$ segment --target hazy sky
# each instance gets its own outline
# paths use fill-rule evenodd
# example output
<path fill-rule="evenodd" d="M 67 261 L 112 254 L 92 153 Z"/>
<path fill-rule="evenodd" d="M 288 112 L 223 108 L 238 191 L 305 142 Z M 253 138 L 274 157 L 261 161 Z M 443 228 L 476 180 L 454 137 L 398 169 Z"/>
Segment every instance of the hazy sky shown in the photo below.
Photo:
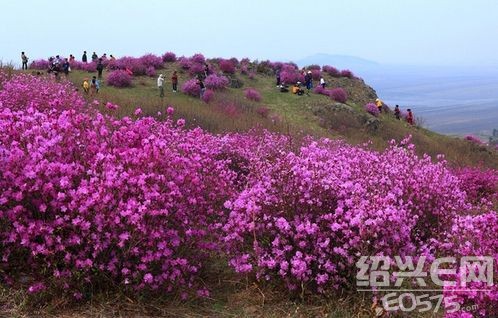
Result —
<path fill-rule="evenodd" d="M 20 51 L 26 51 L 31 60 L 57 54 L 73 54 L 80 60 L 83 49 L 90 52 L 137 56 L 147 52 L 159 54 L 172 50 L 179 55 L 190 55 L 199 51 L 207 56 L 266 58 L 274 60 L 296 60 L 317 53 L 352 55 L 388 64 L 471 65 L 498 64 L 498 0 L 346 0 L 282 1 L 260 0 L 239 1 L 235 0 L 183 0 L 171 1 L 149 0 L 94 0 L 66 1 L 30 0 L 0 0 L 1 23 L 0 32 L 0 60 L 19 62 Z"/>

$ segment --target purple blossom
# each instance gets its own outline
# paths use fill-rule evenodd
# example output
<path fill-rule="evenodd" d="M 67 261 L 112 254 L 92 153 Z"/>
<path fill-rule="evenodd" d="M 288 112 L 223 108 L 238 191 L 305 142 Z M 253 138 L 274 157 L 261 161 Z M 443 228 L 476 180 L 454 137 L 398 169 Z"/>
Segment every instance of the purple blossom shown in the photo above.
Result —
<path fill-rule="evenodd" d="M 376 104 L 372 103 L 367 103 L 364 107 L 365 111 L 366 111 L 372 115 L 376 117 L 379 116 L 380 112 Z"/>
<path fill-rule="evenodd" d="M 244 94 L 247 99 L 258 102 L 261 101 L 261 94 L 256 89 L 252 88 L 248 88 L 244 90 Z"/>
<path fill-rule="evenodd" d="M 111 71 L 108 75 L 107 80 L 107 84 L 111 86 L 114 86 L 119 88 L 128 87 L 132 85 L 132 79 L 130 75 L 125 71 L 121 70 L 117 70 L 115 71 Z"/>

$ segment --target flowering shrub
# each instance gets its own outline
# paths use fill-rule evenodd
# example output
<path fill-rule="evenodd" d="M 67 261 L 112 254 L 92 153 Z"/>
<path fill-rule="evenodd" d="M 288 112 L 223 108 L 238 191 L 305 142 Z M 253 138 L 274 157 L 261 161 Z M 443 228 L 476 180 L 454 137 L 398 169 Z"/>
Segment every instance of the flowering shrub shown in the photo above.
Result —
<path fill-rule="evenodd" d="M 189 67 L 189 74 L 192 76 L 202 74 L 204 74 L 205 67 L 203 64 L 192 62 L 190 62 Z"/>
<path fill-rule="evenodd" d="M 478 145 L 482 145 L 483 143 L 478 137 L 471 135 L 467 135 L 466 137 L 465 135 L 465 140 L 466 140 Z"/>
<path fill-rule="evenodd" d="M 311 64 L 313 65 L 310 65 L 306 67 L 307 69 L 312 71 L 315 70 L 320 71 L 321 69 L 320 65 L 315 64 Z"/>
<path fill-rule="evenodd" d="M 194 62 L 200 64 L 204 64 L 206 62 L 205 58 L 202 54 L 198 53 L 196 54 L 194 54 L 190 59 Z"/>
<path fill-rule="evenodd" d="M 349 70 L 342 70 L 340 73 L 341 76 L 343 77 L 352 78 L 350 79 L 354 78 L 354 74 Z"/>
<path fill-rule="evenodd" d="M 46 70 L 49 68 L 49 64 L 48 60 L 40 59 L 36 60 L 34 60 L 30 63 L 30 67 L 31 69 L 42 70 Z"/>
<path fill-rule="evenodd" d="M 206 88 L 214 90 L 224 89 L 229 83 L 229 81 L 227 77 L 214 74 L 210 74 L 212 75 L 207 76 L 204 82 Z"/>
<path fill-rule="evenodd" d="M 178 60 L 178 62 L 181 68 L 185 70 L 188 70 L 190 67 L 191 63 L 189 59 L 185 57 L 180 57 Z"/>
<path fill-rule="evenodd" d="M 347 101 L 348 97 L 347 92 L 342 88 L 335 88 L 328 91 L 329 96 L 334 100 L 341 103 L 345 103 Z"/>
<path fill-rule="evenodd" d="M 74 61 L 70 63 L 72 70 L 79 70 L 86 71 L 90 73 L 96 72 L 96 68 L 97 64 L 94 62 L 85 63 L 78 61 Z"/>
<path fill-rule="evenodd" d="M 207 89 L 204 93 L 202 97 L 202 100 L 206 103 L 208 103 L 212 101 L 215 95 L 213 90 Z"/>
<path fill-rule="evenodd" d="M 247 99 L 258 102 L 261 101 L 261 95 L 256 89 L 252 88 L 248 88 L 244 90 L 244 94 Z"/>
<path fill-rule="evenodd" d="M 364 107 L 365 111 L 366 111 L 372 115 L 377 117 L 378 115 L 379 117 L 380 112 L 377 106 L 373 103 L 367 103 Z"/>
<path fill-rule="evenodd" d="M 165 52 L 167 53 L 163 54 L 162 58 L 163 62 L 175 62 L 176 60 L 176 54 L 172 52 Z"/>
<path fill-rule="evenodd" d="M 498 201 L 498 171 L 492 169 L 476 168 L 466 167 L 455 171 L 455 175 L 461 180 L 461 188 L 465 190 L 469 199 L 476 203 L 485 201 L 488 202 Z"/>
<path fill-rule="evenodd" d="M 328 65 L 324 65 L 322 68 L 322 71 L 328 74 L 333 77 L 340 77 L 340 71 L 336 68 L 332 66 Z"/>
<path fill-rule="evenodd" d="M 220 60 L 219 65 L 220 68 L 222 72 L 229 74 L 234 74 L 235 72 L 235 64 L 230 60 Z"/>
<path fill-rule="evenodd" d="M 319 81 L 321 77 L 321 72 L 318 68 L 318 71 L 317 69 L 313 69 L 312 71 L 311 69 L 312 79 L 316 81 Z"/>
<path fill-rule="evenodd" d="M 162 58 L 153 54 L 146 54 L 139 58 L 140 63 L 144 65 L 147 68 L 151 67 L 155 69 L 159 69 L 163 67 L 163 62 Z"/>
<path fill-rule="evenodd" d="M 317 85 L 319 86 L 316 86 L 313 90 L 314 93 L 318 94 L 327 95 L 325 96 L 330 96 L 329 91 L 329 90 L 322 87 L 323 86 Z"/>
<path fill-rule="evenodd" d="M 496 234 L 498 231 L 498 216 L 496 211 L 491 211 L 476 215 L 459 216 L 453 223 L 452 227 L 441 244 L 442 256 L 448 256 L 460 258 L 466 256 L 491 256 L 494 262 L 493 271 L 493 286 L 488 286 L 486 282 L 475 282 L 465 283 L 464 287 L 461 287 L 462 283 L 459 274 L 448 277 L 457 282 L 457 287 L 445 286 L 443 290 L 444 292 L 444 297 L 457 297 L 453 300 L 457 302 L 463 307 L 470 304 L 474 305 L 478 308 L 475 317 L 496 317 L 498 313 L 496 302 L 498 298 L 498 286 L 497 282 L 498 268 L 495 266 L 498 261 L 498 237 Z M 444 317 L 466 317 L 460 316 L 460 312 L 454 314 L 450 314 Z M 487 273 L 486 277 L 491 276 Z"/>
<path fill-rule="evenodd" d="M 0 190 L 0 240 L 2 248 L 2 278 L 22 271 L 34 279 L 29 289 L 33 294 L 52 286 L 71 293 L 84 291 L 86 286 L 108 284 L 118 285 L 124 288 L 187 292 L 196 286 L 195 278 L 202 267 L 208 252 L 215 248 L 211 220 L 218 219 L 222 203 L 231 197 L 233 174 L 224 161 L 219 159 L 222 144 L 214 137 L 199 130 L 187 131 L 174 125 L 172 121 L 158 122 L 149 117 L 133 121 L 128 118 L 118 119 L 71 109 L 67 110 L 50 107 L 51 102 L 62 106 L 73 100 L 57 93 L 66 89 L 66 85 L 52 83 L 47 86 L 55 91 L 46 97 L 41 93 L 35 104 L 27 104 L 25 109 L 11 109 L 4 103 L 0 103 L 0 145 Z M 1 100 L 24 100 L 15 96 L 22 86 L 15 89 L 1 90 Z M 22 77 L 4 86 L 18 86 L 23 84 Z M 203 285 L 197 285 L 205 295 Z M 198 143 L 203 147 L 192 146 Z"/>
<path fill-rule="evenodd" d="M 198 97 L 200 96 L 200 88 L 198 84 L 196 79 L 192 79 L 183 83 L 182 88 L 181 88 L 183 93 L 184 93 L 191 96 Z"/>
<path fill-rule="evenodd" d="M 147 67 L 146 66 L 143 62 L 143 60 L 132 57 L 123 57 L 121 58 L 116 60 L 109 63 L 109 68 L 112 70 L 123 70 L 128 69 L 132 71 L 133 75 L 139 76 L 142 75 L 146 75 L 146 71 Z"/>
<path fill-rule="evenodd" d="M 114 70 L 116 71 L 111 71 L 108 75 L 107 80 L 107 84 L 111 86 L 119 87 L 120 88 L 127 87 L 131 86 L 132 82 L 132 78 L 131 77 L 126 71 L 120 70 Z"/>
<path fill-rule="evenodd" d="M 147 67 L 146 71 L 146 75 L 150 77 L 155 77 L 157 75 L 156 70 L 154 67 L 150 66 L 148 67 Z"/>
<path fill-rule="evenodd" d="M 293 84 L 299 82 L 303 83 L 304 81 L 304 76 L 297 71 L 298 70 L 291 71 L 287 70 L 285 70 L 280 73 L 281 82 L 288 84 Z"/>
<path fill-rule="evenodd" d="M 430 158 L 418 159 L 410 145 L 407 149 L 393 145 L 384 153 L 377 153 L 326 140 L 319 142 L 311 142 L 297 153 L 282 151 L 276 144 L 267 162 L 259 162 L 258 167 L 247 186 L 236 199 L 225 204 L 230 211 L 229 219 L 224 228 L 228 250 L 232 256 L 230 263 L 237 272 L 255 272 L 260 279 L 282 281 L 291 291 L 304 286 L 319 291 L 354 285 L 356 255 L 374 255 L 378 253 L 394 255 L 430 254 L 427 244 L 447 231 L 456 212 L 465 208 L 465 195 L 459 188 L 458 179 L 452 176 L 442 163 L 432 164 Z M 434 184 L 436 180 L 445 184 L 444 189 Z M 371 173 L 371 164 L 375 165 L 375 173 Z"/>

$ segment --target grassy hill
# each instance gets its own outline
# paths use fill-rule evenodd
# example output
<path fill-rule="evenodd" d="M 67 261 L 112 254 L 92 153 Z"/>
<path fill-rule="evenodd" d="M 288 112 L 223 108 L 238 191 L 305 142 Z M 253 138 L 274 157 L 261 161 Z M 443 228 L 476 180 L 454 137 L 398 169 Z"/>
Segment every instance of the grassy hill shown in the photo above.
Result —
<path fill-rule="evenodd" d="M 243 83 L 243 88 L 230 88 L 220 91 L 216 91 L 214 100 L 207 104 L 199 99 L 180 92 L 175 93 L 171 92 L 171 75 L 174 70 L 179 70 L 179 87 L 192 77 L 176 63 L 165 63 L 164 68 L 158 71 L 166 76 L 166 95 L 164 99 L 160 98 L 157 90 L 155 77 L 139 76 L 133 77 L 133 85 L 129 88 L 117 88 L 106 85 L 104 79 L 99 94 L 95 96 L 88 96 L 88 100 L 99 99 L 102 109 L 108 100 L 121 106 L 117 111 L 117 116 L 130 116 L 137 107 L 141 107 L 144 114 L 159 117 L 164 116 L 165 109 L 169 104 L 175 108 L 175 117 L 186 119 L 188 127 L 200 127 L 208 131 L 216 133 L 245 131 L 257 127 L 298 136 L 306 134 L 320 137 L 341 138 L 352 144 L 371 142 L 375 149 L 384 149 L 391 139 L 401 140 L 410 134 L 420 154 L 426 153 L 434 157 L 438 154 L 444 154 L 450 163 L 456 165 L 498 167 L 498 157 L 492 149 L 453 137 L 442 135 L 417 126 L 410 126 L 406 122 L 396 120 L 391 113 L 380 114 L 378 120 L 364 111 L 363 104 L 374 101 L 377 96 L 374 90 L 360 79 L 343 77 L 337 78 L 324 75 L 329 88 L 341 87 L 347 91 L 349 97 L 345 107 L 326 96 L 312 93 L 308 96 L 299 96 L 289 93 L 282 93 L 276 88 L 274 76 L 257 73 L 251 76 L 237 73 L 231 77 Z M 257 89 L 263 95 L 260 102 L 249 101 L 244 96 L 244 89 L 250 87 Z M 84 79 L 94 74 L 82 71 L 74 71 L 68 77 L 79 88 Z M 109 73 L 104 71 L 104 78 Z"/>

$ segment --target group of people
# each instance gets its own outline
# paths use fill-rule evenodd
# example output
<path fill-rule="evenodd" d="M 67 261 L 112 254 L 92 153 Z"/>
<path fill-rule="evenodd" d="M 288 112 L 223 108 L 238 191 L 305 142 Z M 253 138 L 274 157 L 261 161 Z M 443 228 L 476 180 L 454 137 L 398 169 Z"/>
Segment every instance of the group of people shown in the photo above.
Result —
<path fill-rule="evenodd" d="M 90 82 L 88 79 L 89 78 L 86 78 L 84 79 L 82 84 L 83 90 L 85 94 L 89 94 L 94 95 L 98 93 L 100 89 L 100 81 L 98 80 L 96 76 L 93 76 Z"/>
<path fill-rule="evenodd" d="M 405 119 L 409 125 L 414 125 L 414 118 L 412 110 L 408 107 Z M 401 112 L 399 105 L 395 105 L 394 114 L 394 115 L 397 120 L 401 120 L 402 117 Z M 378 98 L 377 98 L 375 102 L 376 105 L 379 111 L 379 113 L 382 113 L 384 104 L 383 101 Z"/>
<path fill-rule="evenodd" d="M 164 88 L 165 78 L 164 74 L 160 74 L 158 78 L 157 79 L 157 86 L 159 90 L 159 95 L 162 99 L 165 95 L 164 94 Z M 177 71 L 174 71 L 171 77 L 172 86 L 172 90 L 175 94 L 177 92 L 178 82 L 178 76 Z"/>
<path fill-rule="evenodd" d="M 307 72 L 304 68 L 301 71 L 301 75 L 304 77 L 304 87 L 306 87 L 306 95 L 310 96 L 309 93 L 313 88 L 313 78 L 312 73 L 309 69 Z M 286 83 L 281 81 L 281 77 L 280 70 L 276 70 L 276 85 L 278 89 L 279 87 L 280 92 L 284 93 L 289 92 L 289 87 Z M 301 96 L 305 94 L 305 90 L 301 87 L 303 84 L 299 81 L 293 84 L 291 91 L 291 93 Z M 326 88 L 326 84 L 325 80 L 322 75 L 319 80 L 319 84 L 322 88 Z"/>

